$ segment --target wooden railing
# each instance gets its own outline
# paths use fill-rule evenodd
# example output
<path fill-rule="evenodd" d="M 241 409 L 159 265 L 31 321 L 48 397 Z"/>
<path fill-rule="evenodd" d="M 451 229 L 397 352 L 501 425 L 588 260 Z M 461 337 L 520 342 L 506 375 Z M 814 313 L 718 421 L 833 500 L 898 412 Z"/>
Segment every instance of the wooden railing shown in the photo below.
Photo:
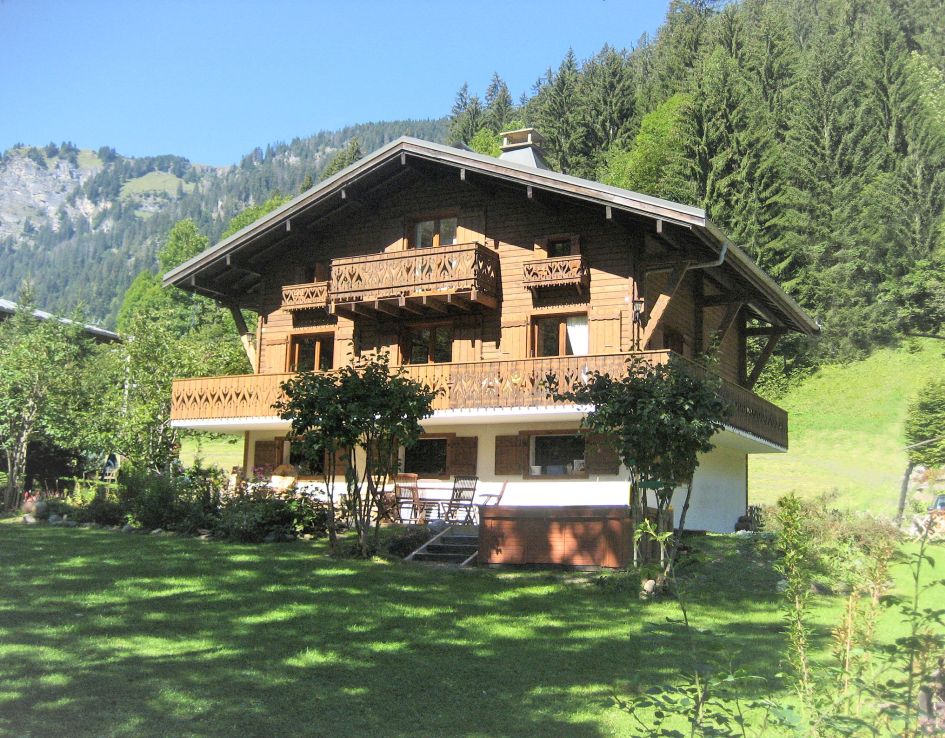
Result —
<path fill-rule="evenodd" d="M 523 266 L 523 285 L 529 289 L 549 287 L 576 287 L 580 290 L 586 289 L 590 282 L 590 272 L 582 255 L 570 255 L 561 257 L 549 258 L 525 262 Z"/>
<path fill-rule="evenodd" d="M 270 418 L 278 414 L 271 406 L 282 397 L 281 384 L 294 375 L 290 374 L 255 374 L 183 379 L 173 380 L 171 404 L 171 420 L 216 419 L 227 419 L 257 417 Z"/>
<path fill-rule="evenodd" d="M 546 393 L 543 382 L 549 373 L 554 373 L 563 387 L 585 379 L 595 370 L 616 375 L 623 374 L 628 355 L 607 355 L 540 358 L 505 361 L 413 365 L 404 367 L 407 376 L 440 391 L 434 403 L 434 410 L 468 410 L 551 406 L 556 404 Z M 175 420 L 218 419 L 249 417 L 274 417 L 276 413 L 271 406 L 281 395 L 280 386 L 291 374 L 264 374 L 175 380 L 173 385 L 171 417 Z M 783 447 L 787 447 L 788 429 L 786 412 L 748 390 L 728 381 L 717 378 L 721 395 L 730 403 L 732 411 L 726 424 Z M 672 353 L 668 351 L 650 351 L 640 353 L 653 363 L 667 363 Z M 682 365 L 688 371 L 704 376 L 707 370 L 695 363 L 683 360 Z"/>
<path fill-rule="evenodd" d="M 297 310 L 327 308 L 330 284 L 326 281 L 309 283 L 292 285 L 286 285 L 282 287 L 282 309 L 290 311 Z"/>
<path fill-rule="evenodd" d="M 468 293 L 497 298 L 499 290 L 499 258 L 496 252 L 478 243 L 462 244 L 336 259 L 331 261 L 331 301 L 335 303 L 360 302 L 429 294 Z"/>

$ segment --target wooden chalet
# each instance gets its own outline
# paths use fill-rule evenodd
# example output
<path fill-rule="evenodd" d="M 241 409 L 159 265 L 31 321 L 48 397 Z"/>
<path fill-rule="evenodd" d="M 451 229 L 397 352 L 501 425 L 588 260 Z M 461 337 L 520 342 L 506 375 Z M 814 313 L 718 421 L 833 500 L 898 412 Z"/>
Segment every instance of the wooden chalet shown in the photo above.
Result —
<path fill-rule="evenodd" d="M 543 166 L 537 133 L 529 129 L 507 133 L 500 158 L 405 137 L 388 144 L 165 275 L 163 283 L 208 296 L 233 309 L 254 374 L 174 381 L 172 419 L 180 427 L 245 435 L 245 468 L 297 461 L 285 437 L 289 426 L 272 410 L 281 383 L 296 370 L 329 370 L 364 352 L 385 351 L 413 377 L 442 390 L 418 447 L 402 453 L 403 470 L 430 479 L 475 474 L 481 495 L 504 490 L 503 505 L 626 505 L 627 481 L 614 456 L 577 432 L 584 409 L 549 401 L 539 383 L 550 370 L 566 381 L 595 370 L 620 372 L 629 353 L 664 363 L 673 352 L 697 366 L 705 352 L 714 352 L 724 394 L 735 410 L 698 469 L 689 520 L 692 527 L 729 532 L 747 505 L 747 454 L 785 452 L 788 444 L 788 415 L 751 391 L 780 336 L 790 331 L 814 335 L 819 326 L 708 219 L 701 209 L 553 172 Z M 748 337 L 761 337 L 763 346 L 754 362 L 745 354 Z M 255 331 L 243 324 L 238 307 L 259 313 Z"/>

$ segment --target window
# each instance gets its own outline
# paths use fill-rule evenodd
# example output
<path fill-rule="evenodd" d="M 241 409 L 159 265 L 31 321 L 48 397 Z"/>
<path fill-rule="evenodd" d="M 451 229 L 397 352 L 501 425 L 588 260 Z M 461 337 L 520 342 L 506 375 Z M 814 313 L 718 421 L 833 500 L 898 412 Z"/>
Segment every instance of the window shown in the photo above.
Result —
<path fill-rule="evenodd" d="M 452 326 L 447 324 L 414 327 L 408 330 L 404 343 L 403 352 L 404 363 L 411 364 L 447 363 L 452 361 Z"/>
<path fill-rule="evenodd" d="M 447 477 L 447 456 L 448 438 L 422 438 L 411 447 L 405 449 L 403 470 L 407 473 L 415 473 L 422 477 Z"/>
<path fill-rule="evenodd" d="M 426 248 L 454 244 L 457 236 L 458 222 L 456 217 L 450 217 L 420 221 L 415 224 L 412 246 L 416 248 Z"/>
<path fill-rule="evenodd" d="M 317 370 L 322 371 L 327 371 L 333 368 L 333 334 L 305 334 L 293 336 L 290 351 L 289 371 L 300 372 Z"/>
<path fill-rule="evenodd" d="M 322 477 L 324 470 L 324 458 L 321 458 L 314 462 L 309 461 L 302 455 L 299 443 L 292 443 L 290 446 L 289 463 L 296 467 L 298 471 L 298 475 L 304 477 Z"/>
<path fill-rule="evenodd" d="M 535 319 L 533 325 L 533 356 L 540 357 L 579 355 L 587 355 L 589 346 L 587 315 L 577 315 L 575 316 L 558 316 Z"/>
<path fill-rule="evenodd" d="M 572 239 L 568 236 L 567 238 L 549 239 L 547 243 L 546 250 L 548 258 L 552 258 L 568 256 L 572 255 Z"/>
<path fill-rule="evenodd" d="M 529 476 L 582 476 L 586 473 L 585 464 L 585 439 L 583 435 L 575 434 L 558 435 L 550 434 L 530 435 L 529 452 Z"/>

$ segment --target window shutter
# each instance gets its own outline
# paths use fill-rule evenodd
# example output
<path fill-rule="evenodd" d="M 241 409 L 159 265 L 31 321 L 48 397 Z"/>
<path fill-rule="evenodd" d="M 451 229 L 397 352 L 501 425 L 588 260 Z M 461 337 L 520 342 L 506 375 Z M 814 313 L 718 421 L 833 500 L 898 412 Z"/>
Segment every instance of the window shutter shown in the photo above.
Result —
<path fill-rule="evenodd" d="M 497 436 L 495 440 L 495 475 L 524 475 L 525 438 L 518 435 L 509 436 Z"/>
<path fill-rule="evenodd" d="M 348 454 L 346 449 L 341 449 L 335 452 L 335 461 L 336 465 L 335 472 L 336 476 L 344 476 L 346 472 L 348 464 L 347 465 Z"/>
<path fill-rule="evenodd" d="M 253 463 L 254 467 L 269 467 L 273 468 L 278 465 L 278 448 L 279 444 L 275 440 L 268 441 L 256 440 L 254 447 L 254 456 Z"/>
<path fill-rule="evenodd" d="M 462 475 L 467 476 L 477 476 L 477 459 L 478 437 L 456 437 L 448 440 L 446 470 L 448 476 Z"/>
<path fill-rule="evenodd" d="M 619 473 L 619 459 L 615 450 L 607 443 L 601 435 L 593 434 L 587 436 L 585 447 L 585 464 L 588 475 L 615 475 Z"/>

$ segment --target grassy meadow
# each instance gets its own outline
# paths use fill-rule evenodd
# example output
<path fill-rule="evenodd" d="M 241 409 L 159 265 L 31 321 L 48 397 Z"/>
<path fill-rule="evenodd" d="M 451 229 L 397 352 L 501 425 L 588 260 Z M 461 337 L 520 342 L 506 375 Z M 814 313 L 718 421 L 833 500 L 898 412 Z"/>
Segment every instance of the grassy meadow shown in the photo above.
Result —
<path fill-rule="evenodd" d="M 788 492 L 795 491 L 801 496 L 810 497 L 829 492 L 836 494 L 832 505 L 843 509 L 866 510 L 887 516 L 895 513 L 901 480 L 906 464 L 904 422 L 909 401 L 930 378 L 945 375 L 945 342 L 928 339 L 916 340 L 911 351 L 908 347 L 878 350 L 867 359 L 845 365 L 824 367 L 775 402 L 789 412 L 790 446 L 788 454 L 750 455 L 749 496 L 751 503 L 772 503 Z"/>
<path fill-rule="evenodd" d="M 775 573 L 753 545 L 733 535 L 692 538 L 694 553 L 682 576 L 695 633 L 692 647 L 678 629 L 679 608 L 672 600 L 640 601 L 631 582 L 611 574 L 611 587 L 596 586 L 597 573 L 441 569 L 401 562 L 331 559 L 318 543 L 249 546 L 170 536 L 127 535 L 107 530 L 26 526 L 8 518 L 0 525 L 0 697 L 0 735 L 141 736 L 370 735 L 573 736 L 640 735 L 633 720 L 613 702 L 654 684 L 673 682 L 693 660 L 715 660 L 766 678 L 756 695 L 784 699 L 788 692 L 778 678 L 784 642 Z M 830 652 L 829 628 L 839 613 L 841 598 L 818 595 L 814 607 L 814 652 L 822 662 Z M 945 592 L 938 590 L 929 604 L 945 605 Z M 899 570 L 896 581 L 904 587 L 907 571 Z"/>

